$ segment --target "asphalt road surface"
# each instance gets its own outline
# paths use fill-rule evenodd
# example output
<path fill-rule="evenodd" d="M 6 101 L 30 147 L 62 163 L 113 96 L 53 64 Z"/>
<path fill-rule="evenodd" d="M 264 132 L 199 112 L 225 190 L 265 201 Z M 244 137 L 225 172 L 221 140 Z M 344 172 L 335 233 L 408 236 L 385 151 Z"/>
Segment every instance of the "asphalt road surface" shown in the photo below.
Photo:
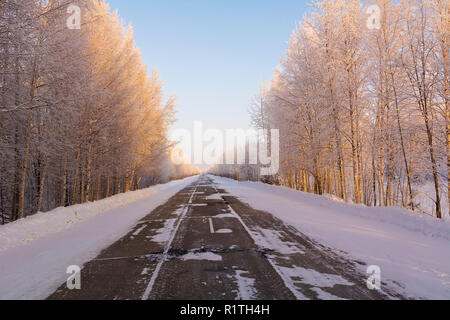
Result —
<path fill-rule="evenodd" d="M 79 299 L 100 300 L 128 299 L 135 300 L 224 300 L 246 299 L 262 300 L 321 299 L 379 299 L 402 298 L 393 292 L 369 290 L 366 283 L 368 276 L 360 270 L 365 269 L 362 262 L 348 260 L 341 254 L 321 245 L 268 213 L 255 210 L 234 197 L 225 190 L 220 190 L 208 176 L 201 176 L 197 181 L 180 192 L 139 222 L 127 235 L 106 249 L 95 259 L 86 264 L 81 272 L 81 290 L 69 290 L 65 282 L 49 299 L 75 300 Z"/>

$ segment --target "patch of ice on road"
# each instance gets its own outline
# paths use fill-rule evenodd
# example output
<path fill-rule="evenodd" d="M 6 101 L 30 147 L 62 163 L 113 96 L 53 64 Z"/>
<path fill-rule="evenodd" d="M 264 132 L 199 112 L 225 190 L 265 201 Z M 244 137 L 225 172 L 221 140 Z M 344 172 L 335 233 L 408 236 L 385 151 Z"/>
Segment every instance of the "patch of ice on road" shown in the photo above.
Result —
<path fill-rule="evenodd" d="M 163 227 L 158 230 L 157 229 L 157 234 L 151 237 L 151 240 L 156 243 L 160 244 L 164 244 L 168 242 L 170 238 L 176 219 L 167 219 L 165 222 Z M 179 208 L 177 211 L 180 210 Z"/>
<path fill-rule="evenodd" d="M 236 269 L 234 277 L 233 275 L 228 275 L 228 278 L 232 278 L 236 283 L 238 287 L 236 300 L 255 300 L 257 292 L 254 286 L 255 282 L 255 279 L 245 276 L 243 275 L 247 275 L 250 274 L 246 271 L 241 270 L 237 270 Z"/>
<path fill-rule="evenodd" d="M 147 226 L 148 225 L 145 225 L 141 227 L 135 231 L 132 235 L 135 236 L 139 235 Z"/>
<path fill-rule="evenodd" d="M 312 288 L 312 292 L 313 291 L 317 293 L 317 299 L 322 300 L 348 300 L 343 298 L 335 296 L 319 288 Z"/>
<path fill-rule="evenodd" d="M 233 233 L 233 231 L 229 229 L 222 229 L 218 230 L 214 233 L 223 234 Z"/>
<path fill-rule="evenodd" d="M 149 268 L 144 268 L 142 272 L 141 271 L 141 275 L 147 275 L 149 271 Z"/>
<path fill-rule="evenodd" d="M 205 252 L 201 253 L 189 253 L 184 255 L 180 257 L 180 259 L 185 261 L 192 260 L 199 260 L 218 261 L 222 261 L 222 257 L 219 255 L 215 254 L 211 252 Z"/>
<path fill-rule="evenodd" d="M 232 214 L 228 213 L 224 214 L 220 214 L 213 217 L 215 218 L 236 218 L 236 216 Z"/>
<path fill-rule="evenodd" d="M 331 274 L 321 273 L 313 269 L 307 269 L 296 266 L 292 268 L 280 267 L 280 269 L 283 273 L 291 278 L 294 282 L 306 284 L 316 287 L 327 288 L 331 288 L 337 285 L 353 286 L 354 284 L 350 282 L 338 275 Z"/>
<path fill-rule="evenodd" d="M 253 229 L 253 236 L 259 246 L 267 249 L 271 249 L 281 254 L 287 254 L 285 255 L 294 254 L 305 254 L 305 252 L 300 249 L 295 243 L 288 242 L 282 240 L 282 234 L 275 230 L 259 228 Z"/>
<path fill-rule="evenodd" d="M 219 200 L 223 201 L 224 199 L 223 200 L 222 196 L 226 196 L 228 194 L 224 194 L 217 193 L 210 195 L 206 197 L 206 200 Z"/>

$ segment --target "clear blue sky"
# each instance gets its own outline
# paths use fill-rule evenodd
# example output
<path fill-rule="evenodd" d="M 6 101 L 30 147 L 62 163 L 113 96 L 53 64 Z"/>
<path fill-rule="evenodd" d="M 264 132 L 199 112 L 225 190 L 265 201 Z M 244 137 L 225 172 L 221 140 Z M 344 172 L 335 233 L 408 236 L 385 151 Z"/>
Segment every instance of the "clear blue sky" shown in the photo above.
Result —
<path fill-rule="evenodd" d="M 108 0 L 112 9 L 117 9 L 126 24 L 131 23 L 134 29 L 136 44 L 141 50 L 149 71 L 154 67 L 160 72 L 166 94 L 174 93 L 177 97 L 178 109 L 176 128 L 192 129 L 193 120 L 202 120 L 208 128 L 216 128 L 220 129 L 249 127 L 249 118 L 247 111 L 252 97 L 258 90 L 259 82 L 269 80 L 286 49 L 287 42 L 293 29 L 308 8 L 308 2 L 304 0 L 151 0 Z"/>

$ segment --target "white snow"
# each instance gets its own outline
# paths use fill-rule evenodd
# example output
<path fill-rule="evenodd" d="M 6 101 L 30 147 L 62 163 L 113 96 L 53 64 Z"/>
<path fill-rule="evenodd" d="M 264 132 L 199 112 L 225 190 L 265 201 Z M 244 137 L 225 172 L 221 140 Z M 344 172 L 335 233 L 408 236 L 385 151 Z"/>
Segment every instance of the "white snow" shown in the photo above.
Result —
<path fill-rule="evenodd" d="M 340 297 L 338 297 L 329 293 L 325 291 L 320 288 L 315 287 L 310 289 L 317 293 L 317 299 L 322 300 L 347 300 Z"/>
<path fill-rule="evenodd" d="M 415 195 L 414 202 L 419 205 L 419 210 L 424 212 L 427 214 L 436 216 L 435 202 L 436 196 L 434 182 L 426 181 L 421 184 L 414 184 L 412 185 Z M 441 206 L 442 212 L 449 212 L 448 201 L 444 201 L 447 199 L 447 179 L 440 179 L 440 184 Z"/>
<path fill-rule="evenodd" d="M 195 181 L 198 177 L 191 177 L 186 179 L 172 182 L 142 190 L 119 195 L 99 201 L 65 208 L 59 208 L 47 213 L 40 213 L 34 216 L 0 227 L 0 299 L 44 299 L 66 281 L 68 276 L 66 272 L 68 266 L 73 265 L 81 266 L 96 257 L 100 251 L 124 236 L 141 219 L 182 189 Z"/>
<path fill-rule="evenodd" d="M 151 237 L 151 240 L 156 243 L 162 244 L 166 244 L 170 239 L 174 226 L 176 219 L 167 219 L 164 224 L 165 225 L 161 229 L 157 230 L 157 234 Z M 176 212 L 177 214 L 181 214 L 183 210 L 183 208 L 179 208 Z"/>
<path fill-rule="evenodd" d="M 193 260 L 199 260 L 218 261 L 222 261 L 222 257 L 219 255 L 209 252 L 193 253 L 191 252 L 180 257 L 180 259 L 184 261 Z"/>
<path fill-rule="evenodd" d="M 294 243 L 287 242 L 282 240 L 279 232 L 275 230 L 265 229 L 260 228 L 254 229 L 258 232 L 252 232 L 252 235 L 258 245 L 266 249 L 273 250 L 285 255 L 294 254 L 304 254 L 304 252 Z"/>
<path fill-rule="evenodd" d="M 256 209 L 269 212 L 319 242 L 340 252 L 347 252 L 349 258 L 365 262 L 368 265 L 377 265 L 381 267 L 383 281 L 409 298 L 450 299 L 450 220 L 437 220 L 429 216 L 398 208 L 371 208 L 360 205 L 352 205 L 282 187 L 273 186 L 252 182 L 239 182 L 229 179 L 210 176 L 221 188 L 236 196 Z M 360 270 L 366 272 L 365 267 Z"/>
<path fill-rule="evenodd" d="M 135 231 L 132 235 L 134 236 L 138 236 L 147 226 L 145 225 L 141 227 Z"/>
<path fill-rule="evenodd" d="M 254 286 L 255 284 L 255 279 L 245 276 L 243 275 L 248 275 L 247 271 L 240 270 L 236 270 L 235 275 L 231 276 L 230 274 L 229 278 L 231 278 L 234 280 L 238 287 L 236 300 L 254 300 L 256 297 L 257 292 Z"/>
<path fill-rule="evenodd" d="M 222 195 L 218 193 L 215 193 L 206 197 L 206 200 L 219 200 L 223 201 Z"/>
<path fill-rule="evenodd" d="M 230 229 L 220 229 L 218 230 L 214 233 L 221 234 L 227 234 L 232 233 L 234 232 Z"/>
<path fill-rule="evenodd" d="M 215 215 L 214 218 L 236 218 L 236 216 L 232 214 L 228 213 L 224 214 Z"/>
<path fill-rule="evenodd" d="M 315 270 L 298 267 L 290 268 L 280 267 L 281 270 L 290 277 L 294 279 L 299 278 L 295 281 L 297 282 L 310 285 L 315 287 L 326 288 L 331 288 L 336 285 L 340 285 L 353 286 L 354 284 L 337 275 L 321 273 Z"/>

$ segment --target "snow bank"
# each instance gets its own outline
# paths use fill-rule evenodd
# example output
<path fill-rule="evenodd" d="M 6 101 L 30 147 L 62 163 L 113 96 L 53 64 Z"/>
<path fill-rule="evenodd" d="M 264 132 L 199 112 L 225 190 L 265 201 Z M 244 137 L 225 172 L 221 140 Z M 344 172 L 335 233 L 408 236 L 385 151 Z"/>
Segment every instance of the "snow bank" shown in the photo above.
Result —
<path fill-rule="evenodd" d="M 66 268 L 71 265 L 81 266 L 97 256 L 100 251 L 119 239 L 128 232 L 138 221 L 175 194 L 194 181 L 198 177 L 192 177 L 182 180 L 174 181 L 142 190 L 119 195 L 95 202 L 63 208 L 59 208 L 47 213 L 40 213 L 34 216 L 0 227 L 0 299 L 44 299 L 53 292 L 67 279 Z"/>
<path fill-rule="evenodd" d="M 229 179 L 211 176 L 219 186 L 257 209 L 269 212 L 321 243 L 347 253 L 351 258 L 363 261 L 368 265 L 377 265 L 381 267 L 383 280 L 408 297 L 415 298 L 450 299 L 450 220 L 438 220 L 429 216 L 397 208 L 372 208 L 359 205 L 352 205 L 282 187 L 273 186 L 252 182 L 239 182 Z"/>

